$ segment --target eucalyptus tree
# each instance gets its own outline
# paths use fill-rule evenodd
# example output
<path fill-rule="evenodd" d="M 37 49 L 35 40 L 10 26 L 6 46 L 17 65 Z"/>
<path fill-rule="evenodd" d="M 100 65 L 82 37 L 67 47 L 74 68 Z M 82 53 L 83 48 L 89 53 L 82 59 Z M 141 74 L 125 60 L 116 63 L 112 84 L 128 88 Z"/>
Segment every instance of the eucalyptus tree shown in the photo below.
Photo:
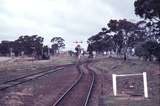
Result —
<path fill-rule="evenodd" d="M 126 56 L 127 48 L 132 45 L 130 44 L 133 43 L 135 36 L 134 34 L 137 28 L 137 27 L 136 23 L 131 22 L 126 20 L 127 19 L 122 19 L 124 20 L 110 20 L 108 24 L 109 29 L 112 34 L 113 32 L 113 39 L 117 50 L 117 54 L 121 54 L 122 53 L 122 49 L 123 51 L 124 58 L 126 61 Z"/>
<path fill-rule="evenodd" d="M 52 45 L 52 52 L 53 54 L 57 52 L 59 53 L 60 51 L 60 49 L 64 49 L 65 47 L 65 42 L 64 44 L 65 40 L 61 37 L 54 37 L 51 39 Z"/>
<path fill-rule="evenodd" d="M 159 47 L 160 43 L 160 0 L 136 0 L 134 4 L 135 8 L 135 14 L 140 16 L 140 17 L 145 19 L 146 21 L 147 19 L 147 23 L 146 25 L 148 28 L 146 32 L 147 32 L 147 36 L 149 39 L 147 40 L 151 40 L 150 41 L 159 43 L 156 47 L 155 51 L 156 50 L 153 54 L 154 55 L 160 60 L 160 45 Z M 147 48 L 150 47 L 152 47 L 152 43 L 147 44 L 149 43 L 146 44 L 151 46 L 146 46 Z M 153 48 L 149 48 L 151 49 Z"/>
<path fill-rule="evenodd" d="M 20 36 L 16 41 L 15 39 L 16 47 L 16 48 L 20 48 L 18 49 L 25 52 L 24 53 L 27 55 L 31 55 L 34 51 L 35 52 L 37 56 L 42 55 L 43 41 L 44 38 L 41 37 L 37 35 L 34 35 L 30 36 L 26 35 L 24 36 Z"/>
<path fill-rule="evenodd" d="M 88 50 L 91 50 L 89 48 L 93 47 L 92 48 L 92 51 L 95 51 L 101 53 L 99 52 L 103 52 L 106 51 L 111 50 L 113 45 L 111 44 L 112 40 L 112 38 L 109 34 L 109 30 L 108 29 L 103 27 L 100 32 L 90 37 L 88 40 L 89 46 L 88 44 Z"/>

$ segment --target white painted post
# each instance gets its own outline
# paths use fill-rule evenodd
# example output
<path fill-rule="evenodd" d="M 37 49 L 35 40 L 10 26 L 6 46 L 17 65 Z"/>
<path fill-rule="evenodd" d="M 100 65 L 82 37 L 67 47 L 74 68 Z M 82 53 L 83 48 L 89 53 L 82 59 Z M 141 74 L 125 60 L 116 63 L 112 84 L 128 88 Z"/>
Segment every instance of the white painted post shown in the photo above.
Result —
<path fill-rule="evenodd" d="M 143 72 L 143 76 L 144 88 L 144 97 L 147 98 L 148 98 L 148 93 L 147 80 L 147 76 L 146 72 Z"/>
<path fill-rule="evenodd" d="M 113 86 L 113 92 L 114 96 L 117 96 L 117 91 L 116 78 L 116 74 L 112 74 Z"/>

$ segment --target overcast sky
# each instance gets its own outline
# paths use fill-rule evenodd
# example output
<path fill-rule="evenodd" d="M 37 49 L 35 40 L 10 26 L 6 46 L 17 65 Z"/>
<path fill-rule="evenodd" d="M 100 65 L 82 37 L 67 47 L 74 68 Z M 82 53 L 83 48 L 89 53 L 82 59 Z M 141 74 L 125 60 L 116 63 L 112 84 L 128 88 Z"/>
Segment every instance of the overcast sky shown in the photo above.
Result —
<path fill-rule="evenodd" d="M 56 36 L 60 36 L 64 38 L 66 42 L 66 48 L 69 49 L 73 49 L 75 45 L 73 42 L 76 41 L 82 41 L 84 42 L 82 46 L 85 48 L 87 39 L 91 36 L 95 34 L 100 31 L 102 27 L 106 26 L 107 22 L 111 19 L 121 19 L 125 18 L 131 21 L 134 21 L 138 19 L 138 17 L 134 15 L 134 1 L 136 0 L 0 0 L 0 41 L 3 40 L 13 40 L 17 39 L 20 35 L 33 35 L 37 34 L 45 38 L 45 44 L 51 45 L 50 44 L 50 40 L 51 38 Z"/>

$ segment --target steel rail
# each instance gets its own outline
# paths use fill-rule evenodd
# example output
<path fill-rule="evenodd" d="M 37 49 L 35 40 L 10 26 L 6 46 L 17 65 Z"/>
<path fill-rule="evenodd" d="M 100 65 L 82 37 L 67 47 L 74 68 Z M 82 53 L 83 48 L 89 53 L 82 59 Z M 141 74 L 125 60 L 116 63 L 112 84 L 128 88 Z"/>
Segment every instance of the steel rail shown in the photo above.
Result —
<path fill-rule="evenodd" d="M 44 71 L 39 72 L 32 74 L 21 77 L 15 79 L 9 80 L 1 84 L 0 85 L 0 90 L 4 90 L 8 88 L 16 86 L 29 81 L 35 79 L 46 75 L 52 73 L 56 72 L 60 70 L 63 70 L 64 68 L 63 66 L 62 68 L 58 68 L 54 70 Z"/>
<path fill-rule="evenodd" d="M 77 80 L 71 85 L 59 99 L 51 106 L 57 106 L 69 92 L 79 83 L 81 79 L 83 74 L 84 74 L 80 69 L 78 65 L 77 68 L 80 72 L 80 74 Z"/>
<path fill-rule="evenodd" d="M 91 93 L 92 93 L 95 81 L 95 72 L 91 70 L 88 66 L 86 66 L 88 70 L 90 70 L 92 73 L 92 79 L 93 79 L 90 86 L 86 100 L 84 106 L 87 106 L 89 102 L 89 98 L 91 97 Z"/>
<path fill-rule="evenodd" d="M 46 72 L 48 71 L 39 71 L 41 72 L 36 72 L 31 74 L 27 74 L 27 75 L 24 74 L 19 77 L 5 81 L 0 83 L 0 86 L 2 84 L 6 84 L 6 83 L 14 81 L 27 77 L 31 76 L 42 73 Z M 61 65 L 53 67 L 54 68 L 66 67 L 72 65 L 76 65 L 74 64 L 68 64 L 64 65 Z"/>
<path fill-rule="evenodd" d="M 80 83 L 81 80 L 83 75 L 84 75 L 84 72 L 80 69 L 80 65 L 77 65 L 77 69 L 79 70 L 80 74 L 76 81 L 67 89 L 64 93 L 52 106 L 56 106 L 60 103 L 61 103 L 65 96 L 70 92 L 71 92 L 71 90 L 75 87 L 76 87 L 77 84 Z M 92 73 L 91 77 L 92 75 L 92 80 L 90 85 L 89 88 L 88 92 L 86 96 L 86 98 L 83 104 L 83 106 L 87 106 L 87 105 L 89 101 L 89 99 L 91 95 L 92 89 L 93 91 L 93 86 L 95 82 L 95 73 L 92 71 L 91 75 Z M 87 68 L 87 70 L 91 71 L 91 69 Z M 81 64 L 82 66 L 82 63 Z"/>

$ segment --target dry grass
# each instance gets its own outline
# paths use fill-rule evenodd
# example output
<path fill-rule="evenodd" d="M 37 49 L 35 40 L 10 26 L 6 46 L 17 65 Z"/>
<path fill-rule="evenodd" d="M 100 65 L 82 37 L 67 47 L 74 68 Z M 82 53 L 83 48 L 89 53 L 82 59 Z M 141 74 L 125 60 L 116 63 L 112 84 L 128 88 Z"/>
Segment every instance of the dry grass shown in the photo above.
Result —
<path fill-rule="evenodd" d="M 109 79 L 112 80 L 111 77 L 112 74 L 121 74 L 138 73 L 147 72 L 149 93 L 149 98 L 147 99 L 137 100 L 136 98 L 139 98 L 139 96 L 143 97 L 143 87 L 142 78 L 131 78 L 133 77 L 119 79 L 118 83 L 119 88 L 118 88 L 120 95 L 120 97 L 113 97 L 113 93 L 112 90 L 109 94 L 105 93 L 105 96 L 103 96 L 104 102 L 108 106 L 159 106 L 160 104 L 160 74 L 159 65 L 155 63 L 150 62 L 146 62 L 137 60 L 129 60 L 125 62 L 119 59 L 115 59 L 109 58 L 111 59 L 107 59 L 100 62 L 95 66 L 97 67 L 103 70 L 104 70 L 104 76 L 108 77 L 109 75 Z M 126 89 L 125 87 L 130 85 L 128 84 L 127 86 L 125 82 L 131 82 L 135 84 L 134 86 L 138 89 Z M 113 101 L 113 103 L 107 103 L 108 100 Z M 106 85 L 107 87 L 107 84 L 108 82 L 104 80 Z M 127 99 L 122 99 L 123 97 L 127 97 Z M 107 89 L 105 91 L 109 88 L 105 87 L 103 88 Z M 128 93 L 129 91 L 129 95 Z M 137 96 L 138 94 L 138 97 Z M 117 99 L 118 98 L 120 99 Z"/>
<path fill-rule="evenodd" d="M 17 69 L 19 70 L 23 69 L 22 70 L 26 69 L 30 70 L 31 69 L 36 69 L 37 67 L 40 68 L 51 66 L 56 65 L 58 65 L 71 64 L 75 62 L 75 59 L 72 57 L 65 55 L 66 56 L 62 55 L 59 55 L 51 57 L 51 59 L 49 60 L 33 60 L 33 59 L 28 57 L 24 58 L 18 58 L 10 59 L 6 61 L 1 61 L 0 64 L 0 71 L 4 71 L 17 70 Z"/>

